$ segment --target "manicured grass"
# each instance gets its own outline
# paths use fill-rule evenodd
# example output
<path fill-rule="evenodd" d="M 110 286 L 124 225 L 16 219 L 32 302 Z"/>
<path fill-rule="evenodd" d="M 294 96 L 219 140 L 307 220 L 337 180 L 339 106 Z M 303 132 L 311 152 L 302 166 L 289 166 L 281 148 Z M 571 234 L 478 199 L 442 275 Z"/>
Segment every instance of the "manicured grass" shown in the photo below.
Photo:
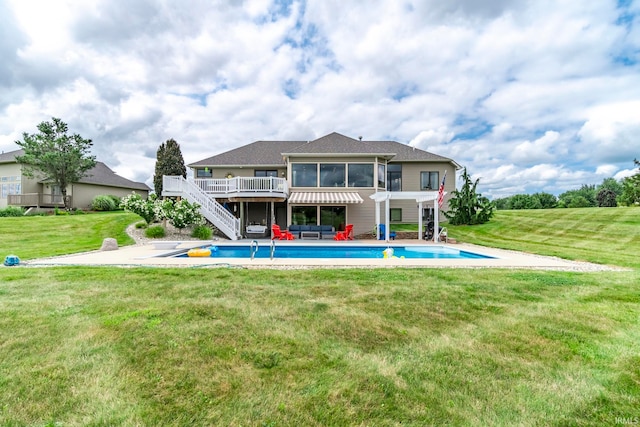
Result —
<path fill-rule="evenodd" d="M 133 214 L 120 212 L 109 212 L 78 215 L 11 217 L 0 218 L 0 256 L 3 260 L 9 254 L 15 254 L 22 260 L 61 255 L 95 250 L 99 249 L 104 238 L 115 238 L 119 245 L 133 244 L 133 240 L 125 232 L 128 225 L 140 220 L 139 216 Z"/>
<path fill-rule="evenodd" d="M 631 256 L 610 257 L 595 253 L 603 234 L 589 231 L 576 238 L 581 222 L 568 227 L 572 210 L 536 211 L 500 212 L 492 223 L 477 227 L 450 227 L 450 234 L 461 240 L 487 244 L 493 239 L 517 244 L 517 234 L 527 234 L 520 244 L 527 250 L 629 266 L 633 271 L 589 273 L 490 269 L 387 269 L 285 270 L 121 268 L 105 267 L 0 267 L 0 425 L 23 426 L 253 425 L 257 426 L 406 425 L 568 425 L 589 426 L 614 425 L 640 417 L 640 291 L 640 269 Z M 125 226 L 140 219 L 134 215 L 118 213 L 69 217 L 21 218 L 10 225 L 0 218 L 2 249 L 9 243 L 17 252 L 33 248 L 19 236 L 31 224 L 59 230 L 52 235 L 70 252 L 83 251 L 85 235 L 92 234 L 92 250 L 106 237 L 121 238 Z M 625 238 L 630 251 L 637 247 L 638 220 L 631 209 L 579 210 L 585 216 L 597 211 L 586 226 Z M 539 242 L 548 229 L 525 223 L 547 222 L 557 217 L 556 229 L 566 229 L 544 244 Z M 39 256 L 53 256 L 60 248 L 53 244 L 39 247 Z M 613 211 L 622 212 L 617 222 L 612 219 Z"/>
<path fill-rule="evenodd" d="M 338 270 L 266 271 L 221 269 L 17 268 L 2 268 L 0 295 L 0 425 L 259 425 L 614 425 L 617 417 L 637 417 L 640 404 L 640 360 L 639 273 L 586 273 L 491 270 Z"/>
<path fill-rule="evenodd" d="M 583 208 L 581 209 L 562 209 L 497 211 L 495 216 L 489 223 L 476 226 L 448 226 L 449 235 L 460 241 L 479 244 L 488 246 L 562 257 L 568 259 L 593 262 L 603 264 L 640 268 L 640 208 Z"/>

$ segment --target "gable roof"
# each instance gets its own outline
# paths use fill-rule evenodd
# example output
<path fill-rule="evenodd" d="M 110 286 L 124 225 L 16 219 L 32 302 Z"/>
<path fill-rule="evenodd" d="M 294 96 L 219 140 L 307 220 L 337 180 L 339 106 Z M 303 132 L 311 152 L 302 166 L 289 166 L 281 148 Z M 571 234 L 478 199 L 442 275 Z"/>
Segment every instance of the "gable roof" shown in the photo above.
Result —
<path fill-rule="evenodd" d="M 386 158 L 393 162 L 451 162 L 458 170 L 461 166 L 451 159 L 394 141 L 361 141 L 334 132 L 315 140 L 309 141 L 259 141 L 189 164 L 188 167 L 209 166 L 285 166 L 285 156 L 313 156 L 334 154 L 354 156 L 358 155 L 377 156 Z"/>
<path fill-rule="evenodd" d="M 95 185 L 99 185 L 148 191 L 151 189 L 145 183 L 132 181 L 118 175 L 105 164 L 98 161 L 94 167 L 86 172 L 85 171 L 85 176 L 78 181 L 79 183 Z M 24 149 L 17 150 L 0 154 L 0 164 L 5 163 L 16 163 L 16 157 L 24 154 Z"/>

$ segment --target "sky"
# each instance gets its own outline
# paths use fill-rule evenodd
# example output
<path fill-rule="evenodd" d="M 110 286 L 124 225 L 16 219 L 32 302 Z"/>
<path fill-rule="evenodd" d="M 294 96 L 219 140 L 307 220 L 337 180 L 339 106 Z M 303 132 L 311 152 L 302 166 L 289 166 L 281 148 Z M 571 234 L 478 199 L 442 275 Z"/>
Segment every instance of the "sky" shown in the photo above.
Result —
<path fill-rule="evenodd" d="M 16 150 L 24 132 L 36 134 L 38 123 L 57 117 L 69 125 L 69 132 L 93 140 L 92 154 L 122 176 L 151 185 L 159 145 L 172 138 L 179 142 L 186 165 L 258 140 L 311 140 L 333 132 L 367 140 L 393 140 L 453 159 L 479 181 L 478 192 L 491 198 L 542 191 L 554 194 L 635 173 L 634 157 L 640 159 L 640 0 L 213 0 L 0 0 L 0 151 Z"/>

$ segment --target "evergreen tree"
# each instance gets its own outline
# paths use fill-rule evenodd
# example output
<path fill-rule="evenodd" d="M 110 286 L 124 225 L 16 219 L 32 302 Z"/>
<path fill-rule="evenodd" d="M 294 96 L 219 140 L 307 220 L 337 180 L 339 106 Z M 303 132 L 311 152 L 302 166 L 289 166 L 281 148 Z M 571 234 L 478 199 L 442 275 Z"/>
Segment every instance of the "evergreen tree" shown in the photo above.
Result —
<path fill-rule="evenodd" d="M 448 220 L 454 225 L 469 225 L 485 223 L 493 216 L 494 206 L 490 200 L 477 192 L 477 187 L 479 179 L 472 183 L 466 168 L 465 168 L 461 177 L 463 182 L 461 189 L 452 191 L 452 197 L 449 201 L 450 210 L 443 213 Z"/>
<path fill-rule="evenodd" d="M 92 140 L 83 138 L 78 134 L 68 135 L 68 125 L 58 118 L 52 118 L 51 122 L 41 122 L 37 127 L 40 133 L 34 134 L 23 133 L 23 140 L 15 143 L 24 150 L 24 155 L 16 157 L 17 162 L 23 165 L 23 174 L 28 177 L 38 176 L 59 187 L 63 198 L 64 208 L 69 210 L 67 194 L 68 185 L 77 182 L 85 176 L 85 172 L 95 167 L 96 163 L 95 157 L 88 154 L 92 145 Z"/>
<path fill-rule="evenodd" d="M 616 193 L 612 190 L 604 188 L 599 191 L 597 195 L 597 199 L 598 207 L 616 207 L 617 205 L 616 197 Z"/>
<path fill-rule="evenodd" d="M 155 167 L 154 182 L 154 189 L 158 197 L 162 195 L 163 184 L 162 181 L 164 175 L 171 176 L 181 176 L 186 179 L 186 169 L 180 147 L 178 143 L 173 138 L 160 145 L 157 151 L 157 159 Z"/>

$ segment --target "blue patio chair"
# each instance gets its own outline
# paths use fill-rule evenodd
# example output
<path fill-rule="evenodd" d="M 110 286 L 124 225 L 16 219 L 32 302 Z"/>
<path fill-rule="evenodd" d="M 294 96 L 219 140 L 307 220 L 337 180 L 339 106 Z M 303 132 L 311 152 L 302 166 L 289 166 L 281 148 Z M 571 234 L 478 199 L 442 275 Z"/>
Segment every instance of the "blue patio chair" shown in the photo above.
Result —
<path fill-rule="evenodd" d="M 380 237 L 379 235 L 379 240 L 385 240 L 386 238 L 386 228 L 385 224 L 380 224 L 378 225 L 379 229 L 379 231 Z M 390 231 L 389 236 L 390 239 L 395 240 L 396 234 L 396 232 L 392 231 Z"/>

